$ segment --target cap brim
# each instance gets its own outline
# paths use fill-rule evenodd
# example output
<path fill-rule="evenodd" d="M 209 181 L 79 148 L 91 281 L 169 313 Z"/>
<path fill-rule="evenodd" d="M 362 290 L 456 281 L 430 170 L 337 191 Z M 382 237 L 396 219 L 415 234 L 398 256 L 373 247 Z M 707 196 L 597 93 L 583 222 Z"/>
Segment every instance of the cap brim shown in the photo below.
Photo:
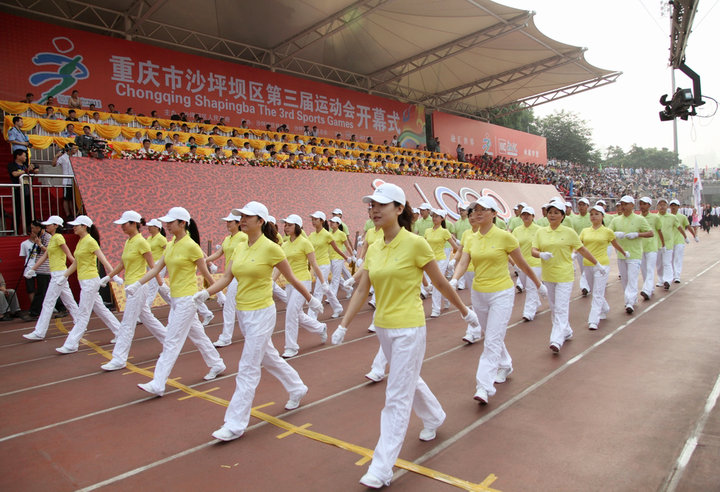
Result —
<path fill-rule="evenodd" d="M 390 198 L 386 196 L 382 195 L 368 195 L 370 196 L 366 196 L 362 199 L 364 203 L 368 203 L 375 202 L 383 204 L 387 204 L 392 202 L 393 200 Z"/>
<path fill-rule="evenodd" d="M 121 225 L 130 221 L 127 220 L 119 219 L 115 221 L 112 223 L 119 225 Z"/>
<path fill-rule="evenodd" d="M 158 218 L 159 221 L 167 223 L 172 222 L 179 219 L 177 219 L 171 216 L 165 216 Z"/>

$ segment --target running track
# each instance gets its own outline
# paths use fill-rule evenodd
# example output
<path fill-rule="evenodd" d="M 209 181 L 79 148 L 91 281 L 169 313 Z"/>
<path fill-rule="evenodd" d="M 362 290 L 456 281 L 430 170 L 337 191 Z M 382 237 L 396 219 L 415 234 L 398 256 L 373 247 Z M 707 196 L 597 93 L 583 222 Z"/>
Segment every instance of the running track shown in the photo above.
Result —
<path fill-rule="evenodd" d="M 687 247 L 682 284 L 674 284 L 668 293 L 658 288 L 650 302 L 642 302 L 633 317 L 626 314 L 614 264 L 607 291 L 611 312 L 597 332 L 588 331 L 585 322 L 591 299 L 574 294 L 570 320 L 576 335 L 556 357 L 547 349 L 550 327 L 546 301 L 534 322 L 521 323 L 523 295 L 517 295 L 506 342 L 514 361 L 514 372 L 485 407 L 473 402 L 474 375 L 482 344 L 463 345 L 464 326 L 456 311 L 428 321 L 428 339 L 423 376 L 449 415 L 436 440 L 425 444 L 416 438 L 423 425 L 413 416 L 392 487 L 396 491 L 454 490 L 547 491 L 720 490 L 720 405 L 714 405 L 720 391 L 720 254 L 720 233 L 716 230 Z M 104 374 L 98 367 L 109 358 L 111 333 L 94 317 L 78 354 L 57 354 L 71 319 L 54 320 L 45 342 L 27 343 L 20 335 L 32 330 L 29 323 L 0 324 L 0 491 L 128 490 L 364 490 L 359 483 L 378 436 L 385 382 L 373 384 L 363 378 L 379 344 L 366 329 L 372 315 L 368 307 L 354 322 L 343 346 L 321 345 L 316 337 L 300 332 L 301 355 L 291 360 L 310 390 L 299 409 L 287 413 L 283 408 L 287 396 L 279 383 L 263 371 L 250 428 L 240 440 L 219 444 L 209 434 L 222 424 L 223 413 L 234 388 L 234 374 L 243 344 L 238 332 L 231 346 L 219 349 L 230 371 L 211 382 L 201 380 L 207 369 L 193 345 L 188 341 L 171 376 L 175 379 L 162 398 L 150 398 L 135 385 L 146 381 L 162 347 L 139 325 L 127 370 Z M 216 318 L 206 330 L 214 341 L 221 329 L 220 309 L 210 300 Z M 284 312 L 280 310 L 273 342 L 282 352 Z M 168 308 L 156 308 L 156 314 L 164 323 Z M 339 321 L 328 321 L 331 333 Z"/>

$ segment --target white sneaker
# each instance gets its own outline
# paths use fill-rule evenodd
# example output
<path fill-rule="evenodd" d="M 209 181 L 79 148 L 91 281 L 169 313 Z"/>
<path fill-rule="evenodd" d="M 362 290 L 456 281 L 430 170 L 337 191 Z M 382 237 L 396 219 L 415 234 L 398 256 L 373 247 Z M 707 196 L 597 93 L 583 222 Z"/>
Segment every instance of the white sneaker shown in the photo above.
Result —
<path fill-rule="evenodd" d="M 567 335 L 564 337 L 565 341 L 573 340 L 574 336 L 572 332 L 571 333 Z"/>
<path fill-rule="evenodd" d="M 328 338 L 328 333 L 327 326 L 324 322 L 323 324 L 323 330 L 321 334 L 321 343 L 324 344 L 326 343 Z"/>
<path fill-rule="evenodd" d="M 225 341 L 218 339 L 217 341 L 213 342 L 213 345 L 218 348 L 221 347 L 229 346 L 232 342 L 230 341 Z"/>
<path fill-rule="evenodd" d="M 306 387 L 302 392 L 295 395 L 291 395 L 288 401 L 285 406 L 285 410 L 293 410 L 299 407 L 301 399 L 307 394 L 308 388 Z"/>
<path fill-rule="evenodd" d="M 337 311 L 333 311 L 333 312 L 331 316 L 332 319 L 336 319 L 340 317 L 344 311 L 341 309 Z"/>
<path fill-rule="evenodd" d="M 22 336 L 27 339 L 33 341 L 40 341 L 44 340 L 44 337 L 38 335 L 33 332 L 32 332 L 28 334 L 23 334 Z"/>
<path fill-rule="evenodd" d="M 376 382 L 381 382 L 385 377 L 384 375 L 380 375 L 374 372 L 375 371 L 371 371 L 365 375 L 365 378 L 371 381 Z"/>
<path fill-rule="evenodd" d="M 347 299 L 348 300 L 352 298 L 353 290 L 351 290 L 347 292 L 345 299 Z"/>
<path fill-rule="evenodd" d="M 473 398 L 481 404 L 487 404 L 489 399 L 487 391 L 481 388 L 478 388 Z"/>
<path fill-rule="evenodd" d="M 224 426 L 217 430 L 212 433 L 212 437 L 213 437 L 222 441 L 230 441 L 240 437 L 244 434 L 242 433 L 237 434 L 227 428 Z"/>
<path fill-rule="evenodd" d="M 591 330 L 596 330 L 598 329 L 598 325 L 594 323 L 589 323 L 588 327 L 590 331 Z"/>
<path fill-rule="evenodd" d="M 226 368 L 225 364 L 222 362 L 220 362 L 219 365 L 212 367 L 209 371 L 203 378 L 205 380 L 212 380 L 216 378 L 218 374 L 222 373 Z"/>
<path fill-rule="evenodd" d="M 557 354 L 560 350 L 560 346 L 558 343 L 552 342 L 549 347 L 551 351 Z"/>
<path fill-rule="evenodd" d="M 138 387 L 144 391 L 159 397 L 163 396 L 164 391 L 162 390 L 157 390 L 152 386 L 152 382 L 147 382 L 149 383 L 142 383 L 138 384 Z"/>
<path fill-rule="evenodd" d="M 432 311 L 430 316 L 431 318 L 435 318 L 439 317 L 440 313 L 436 311 Z"/>
<path fill-rule="evenodd" d="M 294 357 L 298 354 L 298 350 L 292 349 L 285 349 L 285 350 L 282 355 L 283 358 L 290 358 Z"/>
<path fill-rule="evenodd" d="M 368 303 L 372 308 L 373 309 L 377 308 L 375 303 L 372 299 L 368 301 Z"/>
<path fill-rule="evenodd" d="M 204 326 L 208 326 L 210 322 L 214 319 L 214 314 L 211 313 L 210 316 L 204 317 L 202 321 L 202 325 Z"/>
<path fill-rule="evenodd" d="M 502 383 L 506 382 L 507 377 L 513 372 L 513 368 L 511 367 L 509 368 L 499 368 L 496 375 L 495 379 L 495 383 Z"/>
<path fill-rule="evenodd" d="M 420 431 L 419 438 L 422 441 L 430 441 L 436 438 L 436 429 L 424 428 Z"/>
<path fill-rule="evenodd" d="M 101 369 L 105 370 L 106 371 L 113 371 L 125 368 L 126 367 L 126 363 L 120 361 L 115 359 L 113 359 L 107 363 L 103 365 L 101 365 Z"/>
<path fill-rule="evenodd" d="M 111 339 L 110 344 L 115 344 L 117 341 L 117 337 L 113 337 L 115 338 Z"/>
<path fill-rule="evenodd" d="M 374 333 L 376 332 L 376 327 L 375 329 L 374 323 L 371 323 L 368 327 L 368 331 Z"/>
<path fill-rule="evenodd" d="M 69 348 L 63 345 L 63 346 L 56 348 L 56 351 L 62 354 L 68 354 L 72 353 L 77 352 L 78 349 L 76 348 Z"/>
<path fill-rule="evenodd" d="M 368 472 L 360 479 L 359 483 L 369 488 L 378 489 L 383 487 L 390 484 L 389 483 L 385 483 L 381 480 Z"/>
<path fill-rule="evenodd" d="M 470 333 L 466 333 L 464 337 L 462 339 L 463 341 L 469 344 L 473 344 L 482 339 L 481 338 L 481 337 L 473 335 Z"/>

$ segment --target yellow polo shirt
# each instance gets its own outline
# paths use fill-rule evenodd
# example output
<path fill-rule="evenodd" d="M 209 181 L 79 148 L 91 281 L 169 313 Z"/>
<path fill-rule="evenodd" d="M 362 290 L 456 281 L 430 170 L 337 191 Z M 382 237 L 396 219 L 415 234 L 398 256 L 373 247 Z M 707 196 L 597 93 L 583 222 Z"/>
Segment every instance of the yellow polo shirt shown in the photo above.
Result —
<path fill-rule="evenodd" d="M 471 228 L 465 231 L 462 236 L 461 240 L 461 244 L 463 249 L 463 253 L 468 252 L 469 255 L 468 244 L 472 237 L 474 233 Z M 474 266 L 471 260 L 468 264 L 467 272 L 474 272 Z"/>
<path fill-rule="evenodd" d="M 573 227 L 576 233 L 580 234 L 583 230 L 587 228 L 592 227 L 592 225 L 589 212 L 584 215 L 584 216 L 579 214 L 573 215 L 572 219 L 573 221 Z"/>
<path fill-rule="evenodd" d="M 672 250 L 674 246 L 675 232 L 680 225 L 680 223 L 676 215 L 669 212 L 663 214 L 657 213 L 660 224 L 660 229 L 663 235 L 666 250 Z M 658 236 L 658 244 L 661 248 L 662 245 Z"/>
<path fill-rule="evenodd" d="M 242 242 L 236 247 L 232 262 L 232 272 L 238 283 L 236 299 L 237 310 L 248 311 L 263 309 L 273 305 L 272 290 L 272 277 L 273 267 L 287 258 L 280 246 L 261 235 L 251 247 L 248 242 Z"/>
<path fill-rule="evenodd" d="M 143 255 L 151 251 L 150 246 L 145 238 L 140 234 L 136 234 L 131 238 L 127 239 L 125 243 L 121 258 L 125 269 L 125 284 L 129 285 L 136 282 L 142 278 L 146 272 L 147 263 Z"/>
<path fill-rule="evenodd" d="M 420 288 L 424 266 L 436 257 L 426 240 L 402 228 L 396 237 L 388 244 L 384 241 L 377 241 L 370 246 L 363 268 L 367 270 L 376 295 L 375 326 L 388 329 L 419 327 L 425 325 L 425 315 L 420 294 Z"/>
<path fill-rule="evenodd" d="M 474 233 L 468 243 L 468 249 L 474 268 L 475 274 L 473 282 L 473 289 L 479 292 L 487 293 L 500 291 L 512 288 L 514 284 L 510 277 L 508 267 L 508 254 L 519 247 L 518 241 L 511 233 L 492 226 L 489 231 L 484 235 L 479 232 Z"/>
<path fill-rule="evenodd" d="M 524 224 L 521 217 L 519 216 L 514 216 L 509 219 L 509 220 L 507 224 L 507 227 L 510 232 L 512 232 L 517 228 L 523 226 Z"/>
<path fill-rule="evenodd" d="M 540 228 L 540 226 L 532 222 L 529 228 L 522 223 L 514 229 L 512 233 L 513 235 L 518 241 L 523 257 L 530 267 L 537 267 L 541 266 L 541 260 L 532 256 L 532 246 L 533 240 L 537 232 Z"/>
<path fill-rule="evenodd" d="M 156 262 L 164 255 L 166 246 L 168 242 L 165 236 L 159 233 L 154 236 L 149 237 L 147 240 L 150 246 L 154 262 Z"/>
<path fill-rule="evenodd" d="M 248 242 L 248 235 L 241 231 L 239 231 L 231 236 L 229 235 L 225 237 L 222 243 L 222 248 L 225 259 L 225 267 L 227 267 L 233 256 L 235 250 L 237 246 L 240 242 Z"/>
<path fill-rule="evenodd" d="M 376 240 L 380 239 L 384 239 L 384 231 L 381 229 L 375 229 L 374 227 L 366 231 L 365 236 L 365 241 L 368 246 L 372 245 Z"/>
<path fill-rule="evenodd" d="M 682 228 L 684 231 L 689 225 L 689 221 L 687 217 L 683 214 L 678 212 L 675 216 L 677 217 L 678 221 L 678 226 L 673 229 L 674 237 L 674 245 L 684 244 L 685 239 L 678 229 L 678 227 Z"/>
<path fill-rule="evenodd" d="M 641 241 L 642 241 L 643 253 L 648 252 L 657 252 L 660 246 L 660 241 L 658 231 L 660 231 L 662 226 L 661 222 L 657 214 L 653 213 L 649 213 L 645 216 L 642 216 L 645 218 L 654 234 L 654 236 L 650 238 L 642 238 Z"/>
<path fill-rule="evenodd" d="M 288 240 L 282 244 L 282 248 L 294 274 L 298 280 L 305 281 L 311 281 L 312 279 L 308 266 L 308 262 L 307 255 L 314 252 L 314 248 L 308 239 L 298 235 L 294 241 Z"/>
<path fill-rule="evenodd" d="M 446 260 L 446 255 L 444 249 L 445 242 L 451 237 L 451 232 L 441 226 L 436 229 L 430 228 L 425 230 L 424 235 L 425 240 L 428 242 L 435 256 L 435 260 Z"/>
<path fill-rule="evenodd" d="M 168 272 L 171 297 L 176 298 L 194 295 L 197 291 L 197 281 L 196 272 L 197 268 L 196 261 L 204 257 L 203 253 L 199 245 L 193 241 L 187 233 L 181 240 L 174 239 L 167 244 L 164 256 L 164 261 Z"/>
<path fill-rule="evenodd" d="M 97 265 L 98 258 L 94 253 L 99 249 L 99 245 L 95 239 L 89 234 L 87 234 L 78 241 L 74 254 L 77 264 L 77 270 L 78 280 L 85 280 L 99 277 Z"/>
<path fill-rule="evenodd" d="M 542 275 L 542 281 L 560 283 L 574 281 L 574 273 L 572 255 L 573 251 L 583 246 L 577 233 L 571 228 L 560 225 L 554 230 L 549 226 L 540 228 L 535 235 L 532 246 L 543 252 L 549 252 L 553 254 L 553 258 L 546 261 L 541 261 Z"/>
<path fill-rule="evenodd" d="M 420 236 L 424 238 L 425 231 L 429 228 L 431 229 L 433 226 L 432 218 L 429 216 L 424 219 L 421 217 L 419 217 L 414 226 L 414 232 Z"/>
<path fill-rule="evenodd" d="M 345 251 L 346 249 L 344 245 L 347 239 L 347 235 L 339 227 L 336 232 L 330 234 L 336 244 L 341 250 Z M 335 251 L 331 246 L 330 249 L 330 260 L 341 260 L 344 258 L 340 254 Z"/>
<path fill-rule="evenodd" d="M 47 247 L 49 267 L 51 272 L 56 271 L 63 271 L 67 269 L 67 264 L 66 266 L 67 258 L 65 253 L 60 246 L 67 244 L 63 235 L 59 233 L 56 233 L 52 235 Z"/>
<path fill-rule="evenodd" d="M 621 215 L 615 217 L 609 227 L 613 232 L 620 231 L 625 233 L 636 232 L 647 232 L 651 230 L 649 225 L 645 218 L 632 212 L 629 216 Z M 634 239 L 621 239 L 617 241 L 629 255 L 629 259 L 641 259 L 643 250 L 642 238 Z"/>
<path fill-rule="evenodd" d="M 329 245 L 333 240 L 332 236 L 329 231 L 321 228 L 320 232 L 312 232 L 308 237 L 314 248 L 318 265 L 325 265 L 330 264 L 330 255 L 329 251 L 333 248 Z"/>
<path fill-rule="evenodd" d="M 600 226 L 597 230 L 589 227 L 582 230 L 579 237 L 583 244 L 601 265 L 609 265 L 610 261 L 607 252 L 608 245 L 615 239 L 614 232 L 610 229 L 604 226 Z M 593 264 L 583 257 L 583 266 L 592 266 Z"/>

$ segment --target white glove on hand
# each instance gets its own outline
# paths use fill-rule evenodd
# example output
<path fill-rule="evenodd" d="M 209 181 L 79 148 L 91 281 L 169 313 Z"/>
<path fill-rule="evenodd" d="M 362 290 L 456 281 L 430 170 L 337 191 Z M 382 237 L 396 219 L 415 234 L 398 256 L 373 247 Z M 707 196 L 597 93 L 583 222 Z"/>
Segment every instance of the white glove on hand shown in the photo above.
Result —
<path fill-rule="evenodd" d="M 331 342 L 333 345 L 337 345 L 342 343 L 344 341 L 344 337 L 347 331 L 347 330 L 344 326 L 340 325 L 338 327 L 333 333 L 331 337 Z"/>
<path fill-rule="evenodd" d="M 134 283 L 129 285 L 125 288 L 127 297 L 128 296 L 132 296 L 133 295 L 140 289 L 141 285 L 138 281 Z"/>
<path fill-rule="evenodd" d="M 448 264 L 448 268 L 453 269 L 455 267 L 456 263 L 456 259 L 454 258 L 453 258 L 449 260 Z"/>
<path fill-rule="evenodd" d="M 53 279 L 53 283 L 58 286 L 62 286 L 61 287 L 67 284 L 68 280 L 66 276 L 62 275 Z"/>
<path fill-rule="evenodd" d="M 600 273 L 604 275 L 608 274 L 610 270 L 610 266 L 608 265 L 602 265 L 598 263 L 593 268 L 594 271 Z"/>
<path fill-rule="evenodd" d="M 548 294 L 548 290 L 545 284 L 543 283 L 541 283 L 539 288 L 538 286 L 537 290 L 539 295 L 544 298 L 547 298 Z"/>
<path fill-rule="evenodd" d="M 546 261 L 552 258 L 553 258 L 553 254 L 550 252 L 540 252 L 539 255 L 540 259 L 544 261 Z"/>
<path fill-rule="evenodd" d="M 321 284 L 322 291 L 324 295 L 329 295 L 330 293 L 330 287 L 327 281 L 326 281 Z"/>
<path fill-rule="evenodd" d="M 308 302 L 308 307 L 313 311 L 320 313 L 323 311 L 323 306 L 321 301 L 312 295 L 311 298 Z"/>
<path fill-rule="evenodd" d="M 217 273 L 218 269 L 217 265 L 213 264 L 215 263 L 210 263 L 209 266 L 209 270 L 211 274 Z"/>
<path fill-rule="evenodd" d="M 343 285 L 347 290 L 355 284 L 355 280 L 354 277 L 351 277 L 349 278 L 343 282 Z"/>
<path fill-rule="evenodd" d="M 226 301 L 226 295 L 221 291 L 216 294 L 216 300 L 219 306 L 222 307 L 223 307 Z"/>
<path fill-rule="evenodd" d="M 117 275 L 116 275 L 112 277 L 112 281 L 119 285 L 123 285 L 124 283 L 124 282 L 123 278 L 122 278 Z"/>
<path fill-rule="evenodd" d="M 614 234 L 616 239 L 623 239 L 625 237 L 625 233 L 620 231 L 616 231 Z"/>
<path fill-rule="evenodd" d="M 424 288 L 428 294 L 431 294 L 433 290 L 433 286 L 434 285 L 430 284 Z"/>
<path fill-rule="evenodd" d="M 163 296 L 169 297 L 170 295 L 170 289 L 168 285 L 166 284 L 164 284 L 158 287 L 158 292 Z"/>
<path fill-rule="evenodd" d="M 110 281 L 110 277 L 108 276 L 106 276 L 101 279 L 100 284 L 101 287 L 105 287 L 109 282 Z"/>
<path fill-rule="evenodd" d="M 27 279 L 31 279 L 37 276 L 36 270 L 30 269 L 24 274 L 24 277 Z"/>
<path fill-rule="evenodd" d="M 638 232 L 629 232 L 631 233 L 627 233 L 624 235 L 624 239 L 628 239 L 630 240 L 638 238 L 639 234 Z"/>
<path fill-rule="evenodd" d="M 457 289 L 458 280 L 454 278 L 449 281 L 450 286 L 455 290 L 456 289 Z"/>
<path fill-rule="evenodd" d="M 192 297 L 193 301 L 197 304 L 201 304 L 208 300 L 210 296 L 210 295 L 206 289 L 204 289 L 200 291 L 195 293 Z"/>
<path fill-rule="evenodd" d="M 685 237 L 685 243 L 688 244 L 689 244 L 690 240 L 688 237 Z"/>
<path fill-rule="evenodd" d="M 466 306 L 468 310 L 468 314 L 462 317 L 462 319 L 468 323 L 471 327 L 475 328 L 479 326 L 479 322 L 478 318 L 476 314 L 472 309 L 472 308 Z"/>
<path fill-rule="evenodd" d="M 356 267 L 359 268 L 361 267 L 363 263 L 363 259 L 362 258 L 358 258 L 356 262 Z"/>
<path fill-rule="evenodd" d="M 699 243 L 700 241 L 699 237 L 695 236 L 694 239 L 696 243 Z"/>

